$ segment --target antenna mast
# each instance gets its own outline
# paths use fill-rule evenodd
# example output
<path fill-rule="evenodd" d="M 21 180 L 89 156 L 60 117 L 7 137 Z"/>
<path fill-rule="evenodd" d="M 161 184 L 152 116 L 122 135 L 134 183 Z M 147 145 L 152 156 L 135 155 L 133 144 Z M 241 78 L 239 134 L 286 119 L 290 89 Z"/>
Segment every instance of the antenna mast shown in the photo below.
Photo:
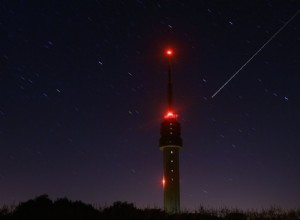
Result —
<path fill-rule="evenodd" d="M 173 89 L 171 73 L 171 58 L 173 54 L 173 51 L 170 49 L 169 48 L 166 52 L 166 54 L 168 58 L 168 88 L 167 86 L 168 90 L 168 109 L 170 110 L 172 109 L 173 99 Z"/>

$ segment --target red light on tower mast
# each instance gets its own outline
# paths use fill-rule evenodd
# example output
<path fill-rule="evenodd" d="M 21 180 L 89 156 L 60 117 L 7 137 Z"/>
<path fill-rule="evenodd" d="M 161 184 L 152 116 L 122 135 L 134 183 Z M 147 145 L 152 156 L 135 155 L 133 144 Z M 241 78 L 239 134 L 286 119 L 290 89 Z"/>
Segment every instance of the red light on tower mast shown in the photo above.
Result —
<path fill-rule="evenodd" d="M 178 117 L 176 113 L 175 115 L 172 111 L 168 111 L 164 117 L 166 119 L 176 119 Z"/>
<path fill-rule="evenodd" d="M 167 49 L 166 51 L 166 55 L 169 57 L 173 56 L 174 53 L 172 49 Z"/>

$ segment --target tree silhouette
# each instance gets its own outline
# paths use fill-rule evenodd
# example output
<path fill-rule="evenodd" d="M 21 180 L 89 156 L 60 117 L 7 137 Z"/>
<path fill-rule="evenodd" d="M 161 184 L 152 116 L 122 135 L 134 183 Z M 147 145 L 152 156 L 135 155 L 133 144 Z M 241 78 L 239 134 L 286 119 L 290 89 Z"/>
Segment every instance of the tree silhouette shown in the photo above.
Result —
<path fill-rule="evenodd" d="M 21 203 L 18 205 L 13 213 L 13 219 L 28 219 L 33 220 L 37 219 L 41 220 L 63 219 L 81 220 L 86 219 L 100 219 L 100 212 L 95 209 L 90 205 L 87 205 L 79 201 L 73 202 L 65 198 L 56 200 L 57 201 L 53 202 L 48 198 L 48 195 L 42 195 L 26 202 Z"/>
<path fill-rule="evenodd" d="M 44 219 L 46 220 L 51 218 L 49 218 L 52 212 L 52 202 L 48 197 L 48 195 L 42 195 L 32 200 L 28 200 L 27 202 L 20 203 L 16 208 L 14 212 L 14 218 L 21 219 L 33 219 L 31 220 L 40 219 Z"/>
<path fill-rule="evenodd" d="M 248 212 L 243 212 L 236 209 L 232 210 L 226 208 L 218 209 L 206 209 L 202 207 L 197 212 L 184 212 L 177 214 L 168 214 L 160 209 L 139 209 L 135 207 L 133 203 L 124 202 L 118 201 L 109 207 L 96 209 L 92 206 L 79 201 L 71 201 L 66 198 L 61 198 L 54 201 L 54 202 L 45 194 L 21 203 L 14 208 L 10 208 L 7 206 L 3 206 L 0 210 L 0 220 L 15 220 L 19 219 L 24 220 L 57 220 L 109 220 L 153 220 L 151 219 L 160 220 L 162 219 L 167 220 L 242 220 L 288 220 L 300 220 L 300 209 L 285 211 L 283 209 L 271 207 L 268 211 L 265 209 L 259 212 L 254 211 Z"/>

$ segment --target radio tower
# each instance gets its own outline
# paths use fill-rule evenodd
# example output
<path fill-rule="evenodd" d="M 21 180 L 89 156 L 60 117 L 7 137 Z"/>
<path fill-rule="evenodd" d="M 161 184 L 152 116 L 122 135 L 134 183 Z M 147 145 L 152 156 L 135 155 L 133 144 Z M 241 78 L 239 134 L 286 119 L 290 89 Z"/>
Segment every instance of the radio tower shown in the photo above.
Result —
<path fill-rule="evenodd" d="M 179 171 L 179 151 L 182 147 L 181 130 L 180 124 L 177 119 L 178 117 L 173 108 L 172 101 L 172 89 L 171 66 L 171 58 L 173 55 L 173 50 L 169 49 L 166 51 L 166 55 L 168 58 L 168 75 L 167 96 L 168 106 L 167 111 L 161 124 L 160 136 L 160 149 L 163 153 L 163 177 L 162 184 L 163 182 L 164 200 L 164 210 L 169 213 L 176 213 L 180 212 L 180 194 Z"/>

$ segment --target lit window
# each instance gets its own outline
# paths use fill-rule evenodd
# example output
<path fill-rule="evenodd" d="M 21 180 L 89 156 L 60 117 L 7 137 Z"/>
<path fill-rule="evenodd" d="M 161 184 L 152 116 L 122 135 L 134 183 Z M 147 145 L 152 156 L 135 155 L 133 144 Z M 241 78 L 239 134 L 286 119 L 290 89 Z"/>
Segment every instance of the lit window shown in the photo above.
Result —
<path fill-rule="evenodd" d="M 173 154 L 173 151 L 169 152 L 172 154 Z"/>
<path fill-rule="evenodd" d="M 174 172 L 173 168 L 171 171 L 172 172 Z"/>
<path fill-rule="evenodd" d="M 171 160 L 171 163 L 173 163 L 173 160 Z"/>
<path fill-rule="evenodd" d="M 174 132 L 170 132 L 170 135 L 174 134 L 172 133 Z"/>
<path fill-rule="evenodd" d="M 170 180 L 173 181 L 173 178 Z"/>
<path fill-rule="evenodd" d="M 172 125 L 172 123 L 169 124 Z"/>

